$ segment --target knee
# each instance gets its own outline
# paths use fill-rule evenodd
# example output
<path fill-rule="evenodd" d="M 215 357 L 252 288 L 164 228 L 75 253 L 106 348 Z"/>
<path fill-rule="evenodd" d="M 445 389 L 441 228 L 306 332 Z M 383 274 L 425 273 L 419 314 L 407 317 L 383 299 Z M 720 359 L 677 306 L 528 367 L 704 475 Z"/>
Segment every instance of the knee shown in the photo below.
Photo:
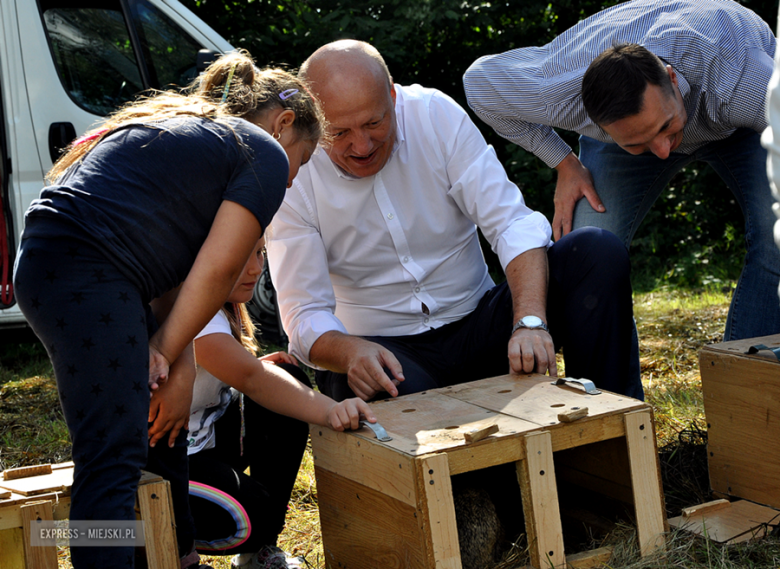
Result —
<path fill-rule="evenodd" d="M 556 243 L 551 250 L 551 268 L 554 264 L 563 266 L 569 270 L 576 270 L 580 275 L 593 272 L 597 274 L 628 277 L 630 269 L 629 255 L 626 247 L 616 235 L 607 230 L 594 227 L 585 227 L 571 232 Z"/>

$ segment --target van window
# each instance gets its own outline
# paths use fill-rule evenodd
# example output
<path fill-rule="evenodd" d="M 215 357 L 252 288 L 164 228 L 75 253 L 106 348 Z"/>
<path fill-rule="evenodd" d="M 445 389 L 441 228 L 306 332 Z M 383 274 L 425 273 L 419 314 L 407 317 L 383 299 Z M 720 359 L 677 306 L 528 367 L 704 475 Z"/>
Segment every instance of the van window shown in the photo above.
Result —
<path fill-rule="evenodd" d="M 67 93 L 82 108 L 99 115 L 106 115 L 134 97 L 138 92 L 150 88 L 163 88 L 173 85 L 184 86 L 196 76 L 197 54 L 201 46 L 164 14 L 146 0 L 136 0 L 123 3 L 130 7 L 131 15 L 125 14 L 120 0 L 40 0 L 40 6 L 57 72 Z"/>

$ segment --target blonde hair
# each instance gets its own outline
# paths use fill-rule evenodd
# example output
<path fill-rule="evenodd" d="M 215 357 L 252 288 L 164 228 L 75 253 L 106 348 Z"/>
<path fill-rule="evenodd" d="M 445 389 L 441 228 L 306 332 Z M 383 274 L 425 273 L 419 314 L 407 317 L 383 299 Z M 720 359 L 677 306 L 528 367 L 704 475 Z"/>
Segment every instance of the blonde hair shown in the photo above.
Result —
<path fill-rule="evenodd" d="M 255 335 L 256 328 L 249 314 L 245 303 L 226 303 L 222 309 L 226 316 L 230 325 L 232 334 L 237 341 L 253 355 L 258 355 L 260 352 L 260 347 L 256 340 Z"/>
<path fill-rule="evenodd" d="M 136 123 L 145 124 L 176 117 L 190 116 L 214 120 L 230 117 L 242 118 L 255 123 L 265 111 L 275 108 L 288 108 L 294 111 L 296 116 L 293 126 L 298 134 L 306 140 L 319 141 L 325 131 L 325 120 L 318 101 L 312 96 L 301 80 L 281 69 L 258 70 L 248 52 L 242 50 L 224 55 L 208 67 L 201 76 L 192 83 L 184 93 L 169 91 L 158 91 L 130 102 L 109 116 L 100 124 L 69 145 L 66 151 L 55 163 L 46 176 L 47 183 L 52 183 L 72 165 L 80 160 L 106 136 L 125 125 Z M 283 99 L 280 95 L 297 89 L 296 93 Z"/>

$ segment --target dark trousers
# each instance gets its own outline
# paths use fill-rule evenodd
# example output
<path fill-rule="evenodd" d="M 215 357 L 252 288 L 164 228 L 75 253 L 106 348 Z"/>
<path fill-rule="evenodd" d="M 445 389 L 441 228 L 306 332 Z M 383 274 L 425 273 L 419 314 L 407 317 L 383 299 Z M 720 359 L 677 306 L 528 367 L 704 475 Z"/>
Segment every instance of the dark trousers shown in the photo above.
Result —
<path fill-rule="evenodd" d="M 626 247 L 611 233 L 597 228 L 584 228 L 568 234 L 548 249 L 549 281 L 547 304 L 548 325 L 556 347 L 563 350 L 567 377 L 592 379 L 600 388 L 643 399 L 642 385 L 637 376 L 631 377 L 629 367 L 633 317 L 629 261 Z M 508 343 L 513 322 L 512 297 L 507 284 L 503 283 L 488 291 L 472 313 L 459 321 L 417 335 L 401 337 L 374 336 L 366 338 L 389 349 L 401 363 L 406 378 L 397 388 L 402 395 L 509 373 Z M 318 371 L 315 379 L 322 392 L 339 401 L 354 396 L 345 375 L 327 371 Z"/>
<path fill-rule="evenodd" d="M 190 505 L 196 524 L 196 547 L 201 553 L 215 555 L 257 552 L 265 545 L 276 545 L 277 538 L 283 528 L 288 504 L 308 438 L 308 425 L 303 422 L 271 412 L 245 396 L 244 403 L 245 433 L 242 456 L 240 445 L 241 419 L 238 398 L 233 402 L 225 413 L 215 424 L 216 446 L 190 455 Z M 296 366 L 281 364 L 280 366 L 306 385 L 311 385 L 305 373 Z M 250 476 L 243 472 L 250 467 Z"/>
<path fill-rule="evenodd" d="M 75 469 L 70 516 L 71 520 L 135 520 L 134 501 L 141 468 L 146 468 L 171 480 L 177 523 L 177 533 L 182 555 L 193 545 L 194 529 L 187 502 L 186 432 L 180 436 L 174 450 L 161 443 L 152 451 L 148 446 L 148 417 L 150 396 L 148 386 L 148 338 L 157 327 L 147 303 L 132 284 L 94 247 L 74 239 L 33 239 L 22 240 L 15 270 L 14 281 L 18 303 L 29 323 L 45 346 L 52 362 L 64 415 L 71 438 Z M 132 547 L 74 547 L 71 551 L 74 568 L 133 567 Z"/>

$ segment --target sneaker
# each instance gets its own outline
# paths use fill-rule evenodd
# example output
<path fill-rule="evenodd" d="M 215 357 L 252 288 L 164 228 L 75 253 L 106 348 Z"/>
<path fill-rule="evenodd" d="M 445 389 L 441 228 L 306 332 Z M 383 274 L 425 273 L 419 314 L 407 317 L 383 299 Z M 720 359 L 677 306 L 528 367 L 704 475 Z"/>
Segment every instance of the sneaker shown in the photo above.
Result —
<path fill-rule="evenodd" d="M 232 560 L 231 567 L 235 569 L 303 569 L 303 560 L 298 557 L 293 557 L 281 549 L 275 546 L 266 546 L 255 554 L 240 554 L 235 556 Z"/>

